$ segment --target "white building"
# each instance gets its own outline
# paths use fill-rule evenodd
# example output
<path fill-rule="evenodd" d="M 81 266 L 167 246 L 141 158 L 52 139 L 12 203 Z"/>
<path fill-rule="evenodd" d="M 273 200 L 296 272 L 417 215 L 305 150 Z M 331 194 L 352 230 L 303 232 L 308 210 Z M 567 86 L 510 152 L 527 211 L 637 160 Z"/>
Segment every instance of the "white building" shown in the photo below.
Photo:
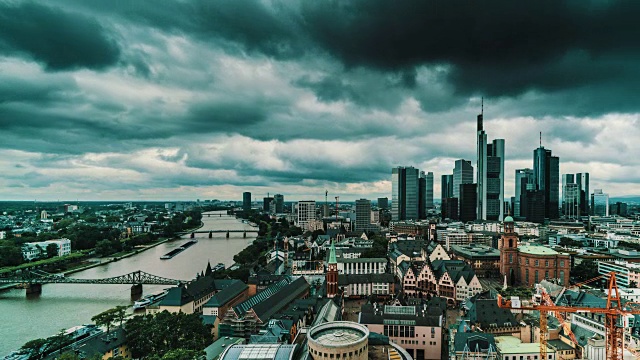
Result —
<path fill-rule="evenodd" d="M 71 253 L 71 240 L 64 238 L 60 239 L 38 242 L 34 242 L 28 243 L 23 244 L 22 250 L 24 259 L 28 261 L 41 257 L 46 256 L 46 252 L 47 246 L 51 244 L 55 244 L 58 248 L 58 252 L 57 256 L 62 256 L 67 255 Z"/>
<path fill-rule="evenodd" d="M 307 229 L 308 224 L 310 220 L 315 220 L 316 216 L 315 217 L 316 211 L 316 201 L 299 201 L 297 204 L 297 210 L 298 214 L 297 221 L 297 225 L 303 229 Z"/>
<path fill-rule="evenodd" d="M 387 258 L 338 258 L 337 266 L 339 274 L 381 274 L 386 272 L 387 268 Z"/>

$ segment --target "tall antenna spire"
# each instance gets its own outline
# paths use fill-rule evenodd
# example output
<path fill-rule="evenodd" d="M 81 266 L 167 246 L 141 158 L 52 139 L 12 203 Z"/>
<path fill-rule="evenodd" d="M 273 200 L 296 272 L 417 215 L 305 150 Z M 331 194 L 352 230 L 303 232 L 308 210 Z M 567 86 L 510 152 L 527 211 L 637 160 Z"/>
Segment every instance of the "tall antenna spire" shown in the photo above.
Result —
<path fill-rule="evenodd" d="M 483 97 L 481 97 L 481 113 L 483 116 Z"/>
<path fill-rule="evenodd" d="M 540 132 L 539 139 L 540 147 L 542 147 L 542 132 Z"/>

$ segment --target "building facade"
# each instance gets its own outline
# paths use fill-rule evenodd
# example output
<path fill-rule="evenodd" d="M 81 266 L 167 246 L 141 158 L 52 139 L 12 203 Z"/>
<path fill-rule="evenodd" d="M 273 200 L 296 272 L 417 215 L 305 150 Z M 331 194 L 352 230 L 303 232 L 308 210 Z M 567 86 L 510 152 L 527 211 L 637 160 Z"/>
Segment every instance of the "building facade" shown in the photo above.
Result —
<path fill-rule="evenodd" d="M 544 195 L 544 200 L 545 218 L 550 219 L 557 219 L 559 215 L 559 158 L 552 155 L 552 151 L 541 146 L 533 151 L 534 172 L 534 182 L 538 191 L 542 191 Z"/>
<path fill-rule="evenodd" d="M 298 201 L 297 206 L 298 215 L 297 220 L 298 226 L 305 230 L 306 230 L 309 222 L 316 219 L 316 202 L 312 200 L 310 201 Z"/>
<path fill-rule="evenodd" d="M 251 210 L 251 192 L 243 192 L 243 209 L 246 213 L 247 212 L 250 210 Z"/>
<path fill-rule="evenodd" d="M 527 286 L 532 286 L 546 279 L 565 286 L 569 286 L 569 280 L 571 264 L 571 260 L 569 254 L 561 254 L 550 248 L 541 246 L 519 246 L 519 239 L 517 234 L 515 233 L 513 219 L 509 216 L 505 219 L 504 226 L 504 232 L 499 240 L 500 260 L 500 269 L 501 275 L 505 278 L 508 285 L 512 286 L 517 284 L 521 284 Z"/>
<path fill-rule="evenodd" d="M 392 220 L 397 221 L 397 220 L 418 219 L 419 211 L 419 170 L 413 167 L 397 167 L 392 169 L 392 202 L 391 206 Z"/>

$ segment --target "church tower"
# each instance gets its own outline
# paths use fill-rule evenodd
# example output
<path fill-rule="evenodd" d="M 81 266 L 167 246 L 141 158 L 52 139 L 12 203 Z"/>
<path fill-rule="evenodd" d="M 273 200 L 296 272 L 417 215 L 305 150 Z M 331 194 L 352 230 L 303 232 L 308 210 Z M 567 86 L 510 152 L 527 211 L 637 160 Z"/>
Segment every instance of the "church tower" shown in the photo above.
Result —
<path fill-rule="evenodd" d="M 337 294 L 338 288 L 338 274 L 336 254 L 335 246 L 333 242 L 331 244 L 328 265 L 328 269 L 326 275 L 327 297 L 332 298 Z"/>
<path fill-rule="evenodd" d="M 511 216 L 507 216 L 504 220 L 504 232 L 499 241 L 498 247 L 500 251 L 500 269 L 501 275 L 507 279 L 507 284 L 513 287 L 519 278 L 518 270 L 518 236 L 514 230 L 514 221 Z"/>

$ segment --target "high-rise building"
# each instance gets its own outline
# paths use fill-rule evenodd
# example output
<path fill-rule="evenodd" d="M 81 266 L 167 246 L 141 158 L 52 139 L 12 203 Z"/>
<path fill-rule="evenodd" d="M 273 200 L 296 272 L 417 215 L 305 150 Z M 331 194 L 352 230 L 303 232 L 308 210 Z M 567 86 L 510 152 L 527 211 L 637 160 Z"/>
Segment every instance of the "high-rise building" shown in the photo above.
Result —
<path fill-rule="evenodd" d="M 270 211 L 270 207 L 271 203 L 274 199 L 273 197 L 264 197 L 263 200 L 263 210 L 264 212 L 268 212 Z"/>
<path fill-rule="evenodd" d="M 362 232 L 367 231 L 370 226 L 371 222 L 371 202 L 366 199 L 360 199 L 355 201 L 355 221 L 354 230 L 357 232 Z"/>
<path fill-rule="evenodd" d="M 418 219 L 426 219 L 426 193 L 427 189 L 426 173 L 423 171 L 421 171 L 418 181 L 419 181 L 418 190 Z"/>
<path fill-rule="evenodd" d="M 419 187 L 419 170 L 413 167 L 397 167 L 392 169 L 392 220 L 396 221 L 401 220 L 418 219 L 419 199 L 418 189 Z"/>
<path fill-rule="evenodd" d="M 434 207 L 434 176 L 433 172 L 427 172 L 426 177 L 426 208 L 429 209 L 433 209 Z"/>
<path fill-rule="evenodd" d="M 486 207 L 485 199 L 486 187 L 486 171 L 487 149 L 487 135 L 483 128 L 483 112 L 477 116 L 477 164 L 476 169 L 477 175 L 476 179 L 477 185 L 477 209 L 476 214 L 478 219 L 482 220 L 485 219 Z"/>
<path fill-rule="evenodd" d="M 243 209 L 246 213 L 247 212 L 251 210 L 251 192 L 243 192 Z"/>
<path fill-rule="evenodd" d="M 594 192 L 591 196 L 591 207 L 594 215 L 599 216 L 609 216 L 609 196 L 607 193 L 603 193 L 602 189 L 594 189 Z"/>
<path fill-rule="evenodd" d="M 316 216 L 316 205 L 315 201 L 311 200 L 309 201 L 300 201 L 297 203 L 298 219 L 298 226 L 304 230 L 306 230 L 308 224 L 310 220 L 315 220 Z"/>
<path fill-rule="evenodd" d="M 460 198 L 460 185 L 465 184 L 469 184 L 473 183 L 473 167 L 471 161 L 460 159 L 455 161 L 455 165 L 453 171 L 453 197 Z"/>
<path fill-rule="evenodd" d="M 502 220 L 504 216 L 504 152 L 505 144 L 504 139 L 494 139 L 491 144 L 487 144 L 487 135 L 483 128 L 483 115 L 482 113 L 477 116 L 477 211 L 477 219 L 482 220 Z"/>
<path fill-rule="evenodd" d="M 614 203 L 616 204 L 611 204 L 609 207 L 609 214 L 611 215 L 628 216 L 628 207 L 627 203 L 619 202 Z"/>
<path fill-rule="evenodd" d="M 453 175 L 442 175 L 441 178 L 441 202 L 445 200 L 444 199 L 453 197 Z"/>
<path fill-rule="evenodd" d="M 564 216 L 570 219 L 577 219 L 580 215 L 580 190 L 579 185 L 575 182 L 575 178 L 574 174 L 563 174 L 562 179 L 562 207 Z"/>
<path fill-rule="evenodd" d="M 544 223 L 545 217 L 545 196 L 544 191 L 540 190 L 525 190 L 521 196 L 520 212 L 520 216 L 529 222 L 540 223 Z"/>
<path fill-rule="evenodd" d="M 377 203 L 378 208 L 382 210 L 384 210 L 388 209 L 388 198 L 384 197 L 385 198 L 378 198 Z"/>
<path fill-rule="evenodd" d="M 459 220 L 466 222 L 472 221 L 476 220 L 477 190 L 477 184 L 461 184 L 459 192 L 460 193 L 459 204 Z"/>
<path fill-rule="evenodd" d="M 487 144 L 487 155 L 485 169 L 486 174 L 485 179 L 486 182 L 484 191 L 485 215 L 484 220 L 497 220 L 501 221 L 504 217 L 504 149 L 505 143 L 504 139 L 494 139 L 491 144 Z"/>
<path fill-rule="evenodd" d="M 552 151 L 541 146 L 534 150 L 533 154 L 534 170 L 534 181 L 537 190 L 543 191 L 544 197 L 545 218 L 552 219 L 557 219 L 559 216 L 559 158 L 552 155 Z"/>
<path fill-rule="evenodd" d="M 533 170 L 528 168 L 523 169 L 519 169 L 515 170 L 515 190 L 514 203 L 513 208 L 514 218 L 519 219 L 525 215 L 521 215 L 521 198 L 525 191 L 535 189 L 534 179 L 533 174 Z"/>
<path fill-rule="evenodd" d="M 443 219 L 458 220 L 458 199 L 450 197 L 442 199 L 441 210 L 441 215 Z"/>
<path fill-rule="evenodd" d="M 589 173 L 577 173 L 576 176 L 575 181 L 579 188 L 579 200 L 580 216 L 587 215 L 591 213 L 590 208 L 590 202 Z"/>
<path fill-rule="evenodd" d="M 275 194 L 274 197 L 275 209 L 275 213 L 279 214 L 284 213 L 284 196 L 281 194 Z"/>

